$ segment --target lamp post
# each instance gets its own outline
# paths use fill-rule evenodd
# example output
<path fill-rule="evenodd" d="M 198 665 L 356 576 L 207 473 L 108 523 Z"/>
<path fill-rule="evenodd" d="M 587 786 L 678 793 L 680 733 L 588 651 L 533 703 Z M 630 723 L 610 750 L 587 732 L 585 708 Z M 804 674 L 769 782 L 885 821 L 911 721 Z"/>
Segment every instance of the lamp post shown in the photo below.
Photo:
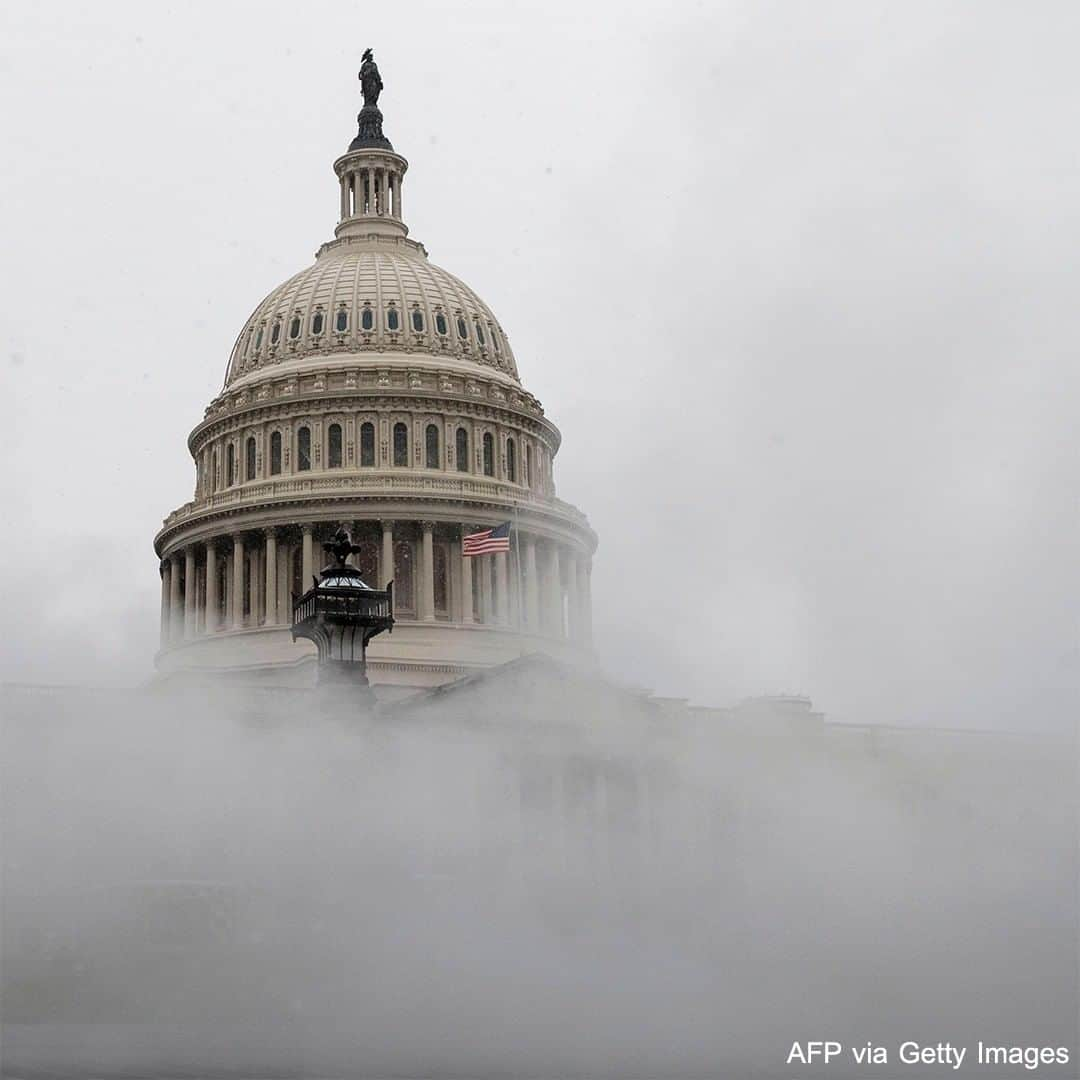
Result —
<path fill-rule="evenodd" d="M 307 638 L 315 643 L 318 655 L 318 680 L 321 685 L 357 688 L 365 697 L 371 694 L 366 673 L 366 649 L 369 641 L 383 631 L 393 632 L 393 583 L 389 580 L 385 590 L 373 589 L 362 581 L 359 570 L 345 563 L 349 555 L 358 553 L 361 549 L 352 543 L 350 533 L 342 526 L 336 533 L 328 548 L 337 563 L 324 568 L 312 588 L 299 597 L 293 596 L 292 638 Z"/>

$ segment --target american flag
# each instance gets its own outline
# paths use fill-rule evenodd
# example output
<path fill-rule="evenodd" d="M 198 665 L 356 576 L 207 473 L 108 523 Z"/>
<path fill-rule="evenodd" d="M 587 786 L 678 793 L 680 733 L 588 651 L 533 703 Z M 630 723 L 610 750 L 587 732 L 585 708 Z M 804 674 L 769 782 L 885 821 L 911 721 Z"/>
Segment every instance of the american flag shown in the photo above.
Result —
<path fill-rule="evenodd" d="M 469 557 L 498 552 L 510 552 L 510 533 L 511 525 L 509 521 L 495 528 L 484 530 L 465 536 L 462 543 L 462 556 Z"/>

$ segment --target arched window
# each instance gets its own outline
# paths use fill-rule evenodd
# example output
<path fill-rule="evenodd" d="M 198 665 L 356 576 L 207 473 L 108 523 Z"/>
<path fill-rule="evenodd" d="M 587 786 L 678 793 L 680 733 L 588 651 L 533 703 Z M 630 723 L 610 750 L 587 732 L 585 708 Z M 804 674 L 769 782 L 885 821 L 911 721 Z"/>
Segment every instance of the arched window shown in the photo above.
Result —
<path fill-rule="evenodd" d="M 491 432 L 484 432 L 482 444 L 483 450 L 483 467 L 484 475 L 489 476 L 494 476 L 495 472 L 494 467 L 494 441 Z"/>
<path fill-rule="evenodd" d="M 235 482 L 235 452 L 233 443 L 231 442 L 227 445 L 226 456 L 226 486 L 232 486 Z"/>
<path fill-rule="evenodd" d="M 216 491 L 218 486 L 218 454 L 216 448 L 212 454 L 211 476 L 210 481 L 212 492 Z"/>
<path fill-rule="evenodd" d="M 324 323 L 324 313 L 320 310 L 315 312 L 312 318 L 311 331 L 313 336 L 318 336 L 323 333 Z"/>
<path fill-rule="evenodd" d="M 297 339 L 300 335 L 301 327 L 302 323 L 299 315 L 294 315 L 291 321 L 289 335 L 291 339 Z"/>
<path fill-rule="evenodd" d="M 245 452 L 245 481 L 253 481 L 256 477 L 256 442 L 254 437 L 249 436 L 246 441 Z"/>
<path fill-rule="evenodd" d="M 397 308 L 391 305 L 388 310 L 386 315 L 387 323 L 387 329 L 390 331 L 397 331 L 399 328 L 399 316 Z"/>
<path fill-rule="evenodd" d="M 532 486 L 532 479 L 533 475 L 531 446 L 527 442 L 525 446 L 524 471 L 522 482 L 527 486 Z"/>
<path fill-rule="evenodd" d="M 369 331 L 373 329 L 373 313 L 371 307 L 365 306 L 362 311 L 361 320 L 361 326 L 364 331 Z"/>
<path fill-rule="evenodd" d="M 459 472 L 468 472 L 470 469 L 469 458 L 469 442 L 467 430 L 463 427 L 459 427 L 456 432 L 455 440 L 456 462 L 456 467 Z"/>
<path fill-rule="evenodd" d="M 374 425 L 370 422 L 366 422 L 361 425 L 360 434 L 360 466 L 375 466 L 375 432 Z"/>
<path fill-rule="evenodd" d="M 433 546 L 433 591 L 434 609 L 436 615 L 445 618 L 449 616 L 449 558 L 448 545 L 442 542 L 436 541 Z"/>
<path fill-rule="evenodd" d="M 343 333 L 347 331 L 348 325 L 348 312 L 346 308 L 342 307 L 337 310 L 335 321 L 335 328 L 338 333 Z"/>
<path fill-rule="evenodd" d="M 513 438 L 507 438 L 506 447 L 507 479 L 513 483 L 517 483 L 516 445 Z"/>
<path fill-rule="evenodd" d="M 440 465 L 439 431 L 436 425 L 428 424 L 425 431 L 425 466 L 430 469 L 438 469 Z"/>
<path fill-rule="evenodd" d="M 467 338 L 468 334 L 468 329 L 466 321 L 463 317 L 459 316 L 457 320 L 457 326 L 459 337 L 463 340 Z"/>
<path fill-rule="evenodd" d="M 408 466 L 408 431 L 405 423 L 399 422 L 394 425 L 393 432 L 393 465 L 398 466 Z"/>
<path fill-rule="evenodd" d="M 436 329 L 438 334 L 444 336 L 447 334 L 448 330 L 447 321 L 445 315 L 441 312 L 436 313 Z"/>
<path fill-rule="evenodd" d="M 297 433 L 297 467 L 298 471 L 307 471 L 311 469 L 311 432 L 309 427 L 305 426 L 299 429 Z"/>
<path fill-rule="evenodd" d="M 412 312 L 412 326 L 414 331 L 418 333 L 423 333 L 424 325 L 423 315 L 419 308 L 414 308 Z"/>
<path fill-rule="evenodd" d="M 328 427 L 327 467 L 333 468 L 342 467 L 342 430 L 340 424 L 334 423 Z"/>
<path fill-rule="evenodd" d="M 485 346 L 485 338 L 482 325 L 478 318 L 476 321 L 476 333 L 478 342 L 481 346 Z"/>
<path fill-rule="evenodd" d="M 282 436 L 280 431 L 275 431 L 271 434 L 270 445 L 270 471 L 271 475 L 277 475 L 281 473 L 282 469 Z"/>
<path fill-rule="evenodd" d="M 271 335 L 271 345 L 277 345 L 280 339 L 281 327 L 281 320 L 276 318 L 272 326 Z"/>
<path fill-rule="evenodd" d="M 398 540 L 393 543 L 394 555 L 394 563 L 393 574 L 395 607 L 410 613 L 414 611 L 413 568 L 413 559 L 412 542 L 407 540 Z"/>

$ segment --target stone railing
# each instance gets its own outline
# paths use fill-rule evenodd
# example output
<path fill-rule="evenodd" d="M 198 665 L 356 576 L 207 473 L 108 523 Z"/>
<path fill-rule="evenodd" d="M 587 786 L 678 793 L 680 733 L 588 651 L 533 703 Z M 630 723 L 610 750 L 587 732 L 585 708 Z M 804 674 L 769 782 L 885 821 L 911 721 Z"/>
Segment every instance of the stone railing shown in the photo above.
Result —
<path fill-rule="evenodd" d="M 580 510 L 568 503 L 510 483 L 467 475 L 411 475 L 406 471 L 372 472 L 332 475 L 293 476 L 266 481 L 245 483 L 184 504 L 164 519 L 163 530 L 213 511 L 249 507 L 254 508 L 281 500 L 317 499 L 321 496 L 354 495 L 361 497 L 429 498 L 475 502 L 492 501 L 508 505 L 516 504 L 523 509 L 537 509 L 558 514 L 587 528 L 587 518 Z"/>

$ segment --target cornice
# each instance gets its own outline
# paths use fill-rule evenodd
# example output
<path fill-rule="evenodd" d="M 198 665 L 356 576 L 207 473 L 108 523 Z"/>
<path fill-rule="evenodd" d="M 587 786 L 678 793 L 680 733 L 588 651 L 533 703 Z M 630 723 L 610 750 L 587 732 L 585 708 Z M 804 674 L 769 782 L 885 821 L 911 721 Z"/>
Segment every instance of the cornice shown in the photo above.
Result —
<path fill-rule="evenodd" d="M 194 455 L 205 440 L 251 422 L 302 413 L 315 404 L 325 411 L 348 409 L 362 402 L 376 411 L 433 411 L 432 404 L 440 405 L 442 412 L 491 418 L 510 418 L 537 433 L 546 433 L 553 455 L 561 443 L 561 432 L 544 414 L 541 403 L 531 394 L 501 382 L 444 371 L 381 367 L 369 370 L 326 368 L 274 379 L 221 394 L 207 409 L 203 420 L 192 431 L 188 439 L 189 451 Z"/>
<path fill-rule="evenodd" d="M 431 477 L 411 486 L 387 482 L 396 479 L 385 474 L 267 481 L 223 492 L 186 504 L 168 516 L 153 542 L 159 557 L 183 536 L 185 543 L 208 539 L 211 535 L 341 518 L 414 520 L 431 519 L 445 525 L 490 518 L 490 524 L 516 516 L 521 530 L 570 543 L 591 556 L 599 543 L 584 514 L 566 501 L 536 497 L 498 481 Z M 368 504 L 358 511 L 356 503 Z"/>

